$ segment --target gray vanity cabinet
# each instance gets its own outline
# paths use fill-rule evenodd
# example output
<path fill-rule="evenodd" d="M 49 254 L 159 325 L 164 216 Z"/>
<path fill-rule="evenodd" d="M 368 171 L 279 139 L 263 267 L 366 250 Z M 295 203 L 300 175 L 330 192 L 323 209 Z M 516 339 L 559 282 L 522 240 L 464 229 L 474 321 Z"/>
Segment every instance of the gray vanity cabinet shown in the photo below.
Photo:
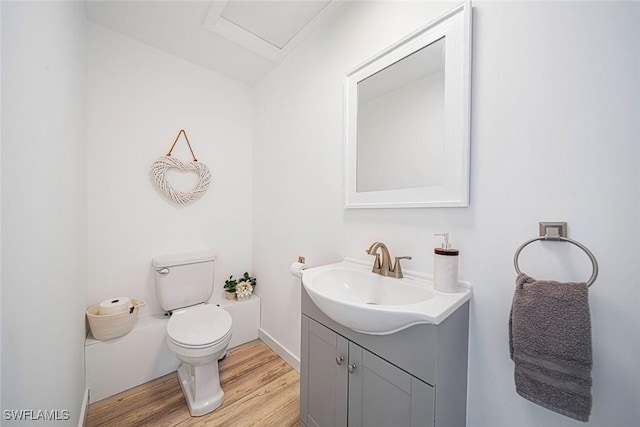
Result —
<path fill-rule="evenodd" d="M 339 325 L 321 312 L 310 299 L 303 287 L 302 298 L 300 400 L 301 424 L 308 427 L 463 427 L 466 423 L 466 390 L 468 335 L 468 302 L 438 325 L 417 325 L 391 335 L 378 336 L 361 334 Z"/>
<path fill-rule="evenodd" d="M 348 385 L 348 426 L 353 427 L 378 427 L 397 426 L 418 427 L 433 426 L 434 392 L 432 387 L 405 372 L 353 343 L 349 341 L 349 366 L 351 366 Z"/>
<path fill-rule="evenodd" d="M 432 387 L 311 319 L 303 315 L 303 329 L 307 338 L 303 340 L 302 360 L 308 360 L 301 379 L 303 393 L 301 409 L 301 421 L 308 427 L 340 426 L 359 427 L 376 427 L 401 426 L 414 427 L 433 426 L 434 391 Z"/>
<path fill-rule="evenodd" d="M 303 331 L 302 342 L 302 358 L 305 362 L 304 378 L 301 374 L 301 420 L 308 427 L 328 426 L 347 427 L 348 369 L 348 341 L 333 331 L 308 318 L 303 315 L 302 326 Z"/>

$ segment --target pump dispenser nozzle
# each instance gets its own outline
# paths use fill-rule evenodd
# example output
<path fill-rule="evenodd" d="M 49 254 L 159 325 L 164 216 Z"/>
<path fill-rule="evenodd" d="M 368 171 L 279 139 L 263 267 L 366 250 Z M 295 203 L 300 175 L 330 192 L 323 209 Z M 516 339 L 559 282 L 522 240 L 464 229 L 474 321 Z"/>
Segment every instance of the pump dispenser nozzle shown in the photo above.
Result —
<path fill-rule="evenodd" d="M 451 246 L 449 242 L 449 233 L 436 233 L 433 235 L 438 236 L 442 236 L 444 237 L 444 241 L 441 245 L 442 248 L 446 250 L 450 249 Z"/>

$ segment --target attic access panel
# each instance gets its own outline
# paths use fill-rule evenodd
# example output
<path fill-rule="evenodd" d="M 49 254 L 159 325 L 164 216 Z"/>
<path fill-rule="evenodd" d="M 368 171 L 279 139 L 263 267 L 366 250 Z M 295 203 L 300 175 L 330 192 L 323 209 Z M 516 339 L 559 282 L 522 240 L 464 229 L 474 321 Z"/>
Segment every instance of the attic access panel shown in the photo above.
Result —
<path fill-rule="evenodd" d="M 274 62 L 279 62 L 313 30 L 318 24 L 332 13 L 342 2 L 334 0 L 318 0 L 314 1 L 214 1 L 204 21 L 203 27 Z"/>

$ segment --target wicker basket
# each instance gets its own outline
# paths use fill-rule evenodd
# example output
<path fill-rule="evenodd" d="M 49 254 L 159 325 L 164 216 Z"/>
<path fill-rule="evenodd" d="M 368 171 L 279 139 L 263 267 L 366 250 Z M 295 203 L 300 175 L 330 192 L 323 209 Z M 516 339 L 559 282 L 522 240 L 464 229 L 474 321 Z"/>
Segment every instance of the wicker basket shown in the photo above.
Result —
<path fill-rule="evenodd" d="M 132 298 L 131 301 L 133 306 L 124 312 L 104 315 L 99 315 L 99 304 L 89 308 L 86 313 L 90 329 L 93 337 L 99 340 L 107 340 L 123 336 L 132 330 L 136 321 L 139 308 L 145 305 L 143 301 Z"/>

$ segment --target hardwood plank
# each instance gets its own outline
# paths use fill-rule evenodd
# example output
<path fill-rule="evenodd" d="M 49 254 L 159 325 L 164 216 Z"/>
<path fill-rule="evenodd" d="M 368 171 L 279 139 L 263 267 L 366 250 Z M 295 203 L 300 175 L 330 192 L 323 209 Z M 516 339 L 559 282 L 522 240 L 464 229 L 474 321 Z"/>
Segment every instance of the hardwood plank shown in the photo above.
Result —
<path fill-rule="evenodd" d="M 87 420 L 87 426 L 111 426 L 115 425 L 130 426 L 136 426 L 145 425 L 144 420 L 152 418 L 156 421 L 156 425 L 174 425 L 189 414 L 175 372 L 143 385 L 136 387 L 90 405 Z M 165 419 L 168 423 L 160 422 Z M 175 393 L 177 388 L 180 394 Z"/>
<path fill-rule="evenodd" d="M 146 425 L 169 426 L 175 425 L 189 415 L 177 378 L 177 374 L 172 373 L 109 398 L 90 405 L 87 420 L 87 426 L 142 426 Z"/>
<path fill-rule="evenodd" d="M 249 374 L 242 377 L 237 377 L 230 381 L 225 382 L 222 386 L 225 393 L 224 399 L 228 406 L 242 399 L 254 390 L 263 386 L 267 386 L 289 372 L 292 369 L 282 360 L 275 360 L 264 365 L 259 369 L 251 371 Z"/>
<path fill-rule="evenodd" d="M 182 427 L 197 426 L 245 427 L 252 426 L 295 427 L 299 426 L 299 374 L 274 353 L 270 348 L 260 341 L 256 340 L 229 351 L 226 358 L 219 362 L 221 385 L 226 394 L 222 406 L 215 411 L 202 417 L 190 417 L 176 374 L 170 374 L 90 405 L 87 420 L 87 427 L 178 426 Z"/>
<path fill-rule="evenodd" d="M 290 400 L 287 404 L 282 406 L 264 418 L 264 425 L 288 427 L 300 427 L 300 415 L 299 392 L 299 386 L 298 384 L 295 394 L 295 398 Z"/>
<path fill-rule="evenodd" d="M 274 352 L 263 343 L 258 341 L 259 345 L 249 345 L 256 341 L 247 344 L 246 348 L 243 346 L 232 349 L 225 359 L 219 362 L 220 378 L 221 385 L 233 382 L 237 378 L 249 375 L 255 370 L 266 364 L 275 360 L 281 360 L 275 352 Z"/>
<path fill-rule="evenodd" d="M 239 426 L 247 427 L 252 426 L 267 426 L 282 427 L 281 421 L 277 420 L 275 424 L 266 424 L 265 419 L 282 406 L 286 406 L 291 399 L 296 399 L 299 392 L 298 374 L 292 371 L 279 378 L 252 391 L 239 400 L 225 405 L 213 413 L 209 417 L 191 418 L 180 424 L 179 427 L 202 426 L 209 427 L 214 426 L 218 427 Z"/>

